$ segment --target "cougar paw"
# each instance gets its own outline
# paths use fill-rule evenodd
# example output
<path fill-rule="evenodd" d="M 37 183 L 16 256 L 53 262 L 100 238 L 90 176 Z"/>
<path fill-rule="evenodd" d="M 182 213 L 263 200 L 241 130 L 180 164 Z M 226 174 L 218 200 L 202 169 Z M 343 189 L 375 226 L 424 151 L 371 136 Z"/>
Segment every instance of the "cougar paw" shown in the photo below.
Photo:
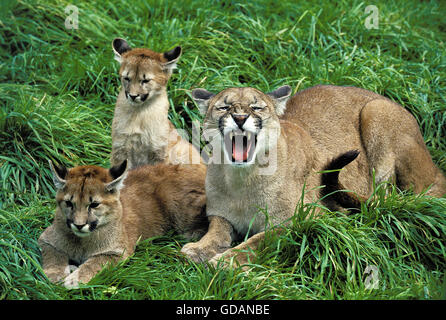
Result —
<path fill-rule="evenodd" d="M 217 253 L 209 248 L 204 247 L 197 242 L 198 243 L 189 243 L 184 246 L 183 247 L 180 252 L 187 256 L 188 258 L 197 263 L 203 263 L 208 261 Z"/>
<path fill-rule="evenodd" d="M 248 254 L 243 252 L 237 252 L 234 250 L 228 250 L 228 251 L 215 255 L 209 262 L 213 267 L 217 269 L 226 268 L 236 268 L 240 267 L 244 271 L 250 270 L 252 268 L 249 266 L 250 260 L 249 262 Z"/>

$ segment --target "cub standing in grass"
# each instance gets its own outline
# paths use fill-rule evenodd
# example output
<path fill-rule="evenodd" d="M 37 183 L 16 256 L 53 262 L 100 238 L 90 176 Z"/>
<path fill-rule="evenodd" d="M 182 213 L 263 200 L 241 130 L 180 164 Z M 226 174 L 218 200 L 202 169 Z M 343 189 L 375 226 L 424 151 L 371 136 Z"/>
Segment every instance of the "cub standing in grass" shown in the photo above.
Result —
<path fill-rule="evenodd" d="M 287 101 L 291 92 L 290 87 L 284 86 L 268 94 L 252 88 L 229 88 L 215 95 L 203 89 L 195 89 L 192 95 L 205 115 L 204 126 L 205 137 L 211 137 L 214 152 L 208 165 L 206 180 L 207 212 L 210 222 L 208 233 L 199 242 L 186 244 L 181 251 L 196 261 L 210 261 L 215 265 L 222 255 L 227 259 L 233 257 L 241 264 L 248 262 L 249 254 L 237 253 L 236 249 L 256 248 L 264 237 L 265 215 L 259 212 L 259 208 L 266 208 L 270 223 L 277 225 L 284 222 L 292 216 L 303 195 L 303 203 L 310 203 L 322 198 L 322 202 L 331 209 L 340 209 L 358 205 L 356 199 L 345 192 L 335 192 L 342 187 L 363 195 L 371 194 L 373 169 L 377 183 L 393 180 L 400 189 L 412 188 L 418 193 L 429 187 L 427 194 L 440 197 L 446 193 L 446 180 L 439 168 L 435 166 L 427 149 L 415 119 L 410 113 L 399 105 L 380 95 L 360 88 L 323 85 L 303 90 Z M 230 250 L 231 241 L 238 235 L 244 235 L 249 231 L 251 238 Z M 318 174 L 325 169 L 340 169 L 346 167 L 340 172 Z M 224 162 L 219 161 L 219 150 L 223 150 Z M 276 166 L 274 171 L 265 170 L 272 163 Z"/>
<path fill-rule="evenodd" d="M 108 262 L 114 263 L 131 255 L 139 240 L 162 235 L 171 228 L 188 238 L 200 237 L 206 232 L 208 223 L 205 214 L 205 192 L 204 187 L 205 167 L 201 165 L 171 165 L 161 164 L 141 167 L 130 171 L 126 171 L 127 161 L 108 170 L 97 166 L 79 166 L 68 170 L 54 166 L 50 163 L 57 192 L 56 197 L 57 207 L 53 224 L 46 229 L 39 239 L 42 255 L 44 272 L 51 281 L 56 282 L 63 281 L 66 288 L 77 288 L 80 282 L 87 283 Z"/>
<path fill-rule="evenodd" d="M 181 47 L 177 46 L 173 50 L 162 53 L 158 53 L 148 49 L 140 48 L 131 49 L 125 40 L 116 37 L 112 43 L 115 59 L 121 63 L 119 74 L 122 84 L 121 90 L 117 99 L 112 126 L 112 143 L 111 164 L 116 165 L 127 159 L 130 169 L 146 164 L 154 164 L 160 162 L 164 162 L 176 164 L 181 163 L 200 163 L 201 159 L 199 153 L 190 143 L 180 136 L 168 118 L 169 102 L 166 89 L 167 83 L 181 55 Z"/>

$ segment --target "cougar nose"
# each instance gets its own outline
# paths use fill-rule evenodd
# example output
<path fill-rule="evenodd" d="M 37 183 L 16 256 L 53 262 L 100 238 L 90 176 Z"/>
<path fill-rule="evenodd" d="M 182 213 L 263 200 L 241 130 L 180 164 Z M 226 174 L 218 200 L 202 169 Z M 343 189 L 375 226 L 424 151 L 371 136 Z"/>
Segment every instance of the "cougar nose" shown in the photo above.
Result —
<path fill-rule="evenodd" d="M 139 96 L 137 95 L 133 95 L 129 94 L 129 98 L 130 97 L 132 101 L 136 101 L 134 100 Z"/>
<path fill-rule="evenodd" d="M 232 116 L 232 117 L 239 128 L 242 129 L 242 128 L 248 117 L 248 115 L 235 114 L 231 114 Z"/>

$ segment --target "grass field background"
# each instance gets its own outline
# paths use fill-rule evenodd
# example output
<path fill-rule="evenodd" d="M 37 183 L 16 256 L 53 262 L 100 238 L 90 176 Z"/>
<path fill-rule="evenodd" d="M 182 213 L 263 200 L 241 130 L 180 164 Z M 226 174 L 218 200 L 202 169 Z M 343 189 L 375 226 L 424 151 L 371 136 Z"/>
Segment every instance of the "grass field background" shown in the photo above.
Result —
<path fill-rule="evenodd" d="M 118 63 L 112 59 L 111 40 L 122 36 L 134 47 L 147 47 L 160 52 L 182 45 L 183 54 L 168 86 L 171 108 L 169 116 L 175 126 L 189 131 L 193 120 L 202 120 L 190 96 L 190 89 L 201 87 L 217 92 L 229 86 L 251 86 L 266 91 L 288 83 L 294 92 L 318 84 L 352 85 L 372 90 L 400 103 L 416 117 L 434 161 L 445 173 L 446 165 L 446 5 L 444 1 L 280 1 L 99 1 L 18 1 L 2 0 L 0 7 L 0 299 L 435 299 L 446 298 L 446 201 L 391 190 L 386 200 L 384 186 L 378 188 L 373 202 L 359 214 L 348 217 L 328 212 L 322 219 L 311 219 L 312 205 L 299 207 L 292 225 L 284 235 L 269 238 L 253 270 L 248 274 L 235 270 L 215 270 L 192 264 L 177 253 L 186 240 L 172 234 L 142 242 L 129 260 L 105 269 L 82 289 L 69 291 L 48 282 L 41 269 L 37 238 L 51 222 L 55 207 L 54 194 L 47 159 L 70 166 L 88 164 L 108 166 L 111 147 L 111 125 L 115 100 L 119 90 Z M 365 7 L 371 3 L 379 9 L 378 29 L 367 29 Z M 78 29 L 65 29 L 66 7 L 74 3 L 78 9 Z M 366 273 L 373 265 L 378 282 L 376 290 L 367 287 L 373 273 Z"/>

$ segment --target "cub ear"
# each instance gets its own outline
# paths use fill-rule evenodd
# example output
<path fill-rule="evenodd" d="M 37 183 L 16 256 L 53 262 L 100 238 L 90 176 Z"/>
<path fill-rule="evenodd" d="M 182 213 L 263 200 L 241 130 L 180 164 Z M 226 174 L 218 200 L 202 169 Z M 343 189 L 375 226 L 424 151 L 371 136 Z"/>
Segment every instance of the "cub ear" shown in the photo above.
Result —
<path fill-rule="evenodd" d="M 271 97 L 275 103 L 276 105 L 276 113 L 279 117 L 280 116 L 284 114 L 286 108 L 286 104 L 291 94 L 292 90 L 290 86 L 286 85 L 266 94 Z"/>
<path fill-rule="evenodd" d="M 201 88 L 197 88 L 197 89 L 192 90 L 192 97 L 197 104 L 200 112 L 202 115 L 206 115 L 209 105 L 210 99 L 215 96 L 215 94 Z"/>
<path fill-rule="evenodd" d="M 65 185 L 66 184 L 66 180 L 65 179 L 68 172 L 68 170 L 63 166 L 60 167 L 53 164 L 51 160 L 48 160 L 51 172 L 52 172 L 53 182 L 57 190 L 58 190 L 62 189 Z"/>
<path fill-rule="evenodd" d="M 105 186 L 106 190 L 110 192 L 120 190 L 124 185 L 123 183 L 126 177 L 128 172 L 127 167 L 127 160 L 124 160 L 121 164 L 114 166 L 108 170 L 110 174 L 114 180 L 109 183 Z"/>
<path fill-rule="evenodd" d="M 163 64 L 163 67 L 169 72 L 171 72 L 176 68 L 177 64 L 182 52 L 182 50 L 181 46 L 176 46 L 175 48 L 169 51 L 163 53 L 163 57 L 168 60 L 167 61 L 167 62 Z"/>
<path fill-rule="evenodd" d="M 131 48 L 125 40 L 121 38 L 115 38 L 112 43 L 112 45 L 113 51 L 115 55 L 114 58 L 120 63 L 122 62 L 122 58 L 121 55 L 126 52 L 130 50 L 131 50 Z"/>

